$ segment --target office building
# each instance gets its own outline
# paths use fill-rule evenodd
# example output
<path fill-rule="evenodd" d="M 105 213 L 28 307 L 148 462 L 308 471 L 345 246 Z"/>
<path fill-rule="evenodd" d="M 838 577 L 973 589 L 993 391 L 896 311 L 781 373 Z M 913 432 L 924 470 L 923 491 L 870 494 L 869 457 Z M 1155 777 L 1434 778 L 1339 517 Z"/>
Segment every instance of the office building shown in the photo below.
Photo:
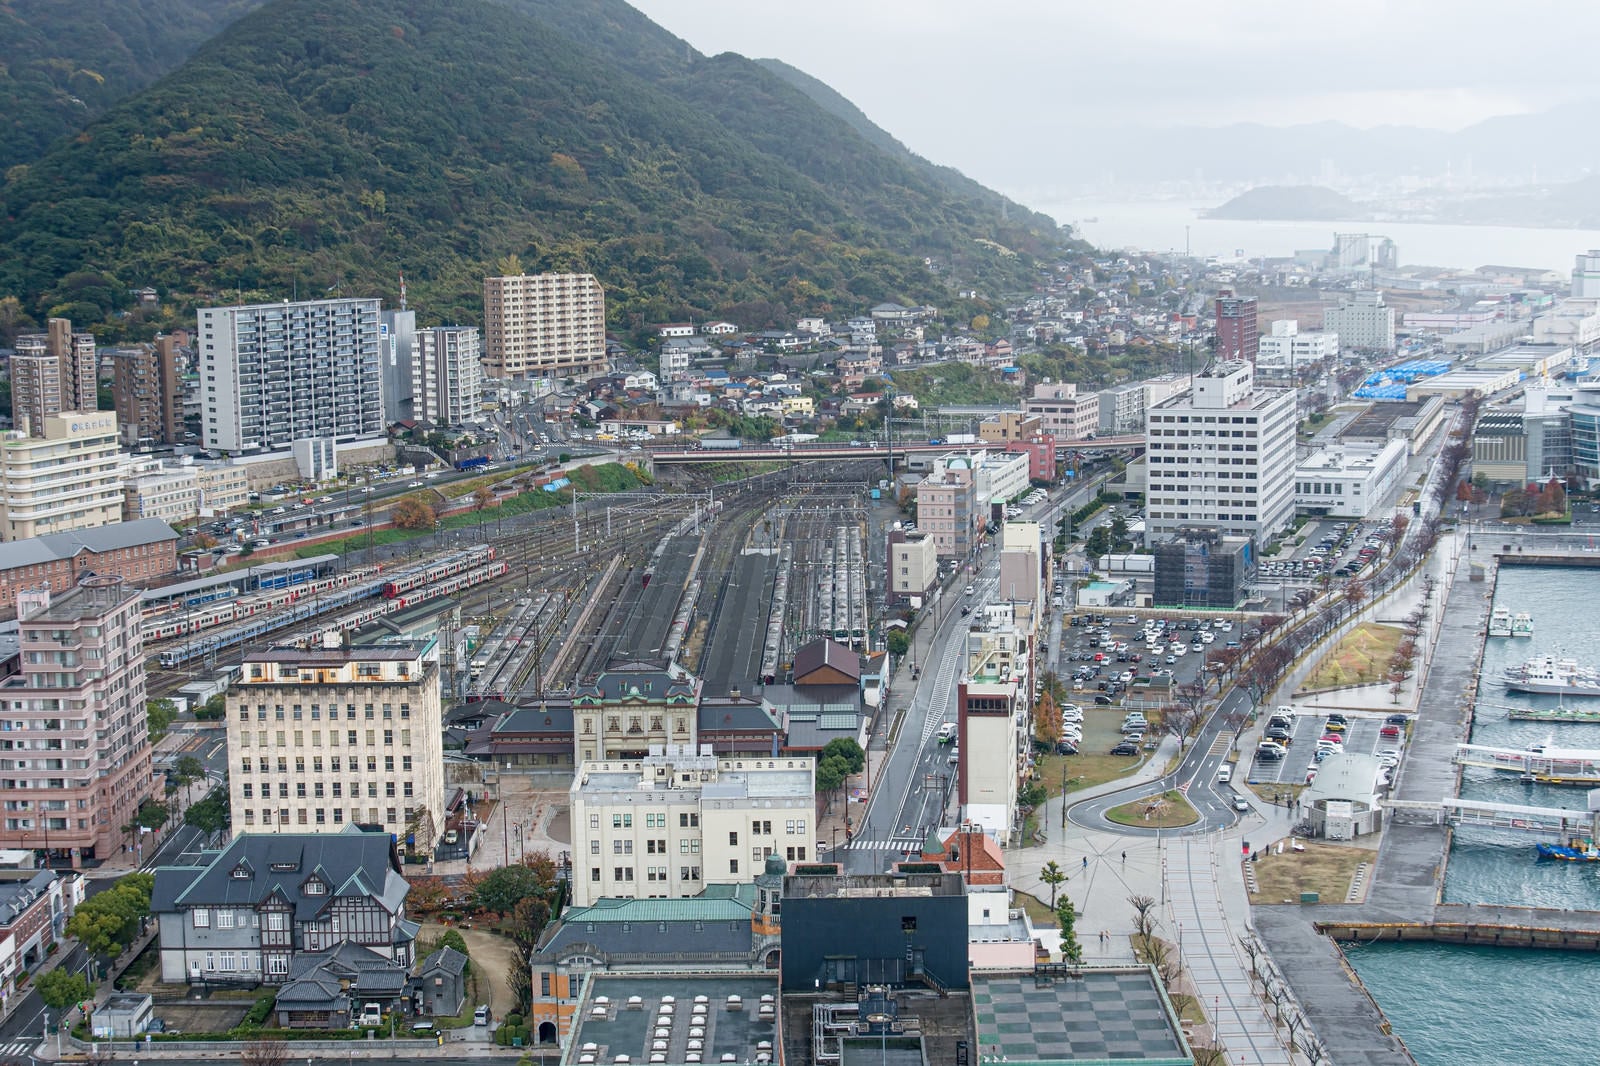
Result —
<path fill-rule="evenodd" d="M 1293 480 L 1297 408 L 1294 390 L 1256 388 L 1251 364 L 1239 361 L 1216 364 L 1194 377 L 1192 389 L 1147 411 L 1148 506 L 1146 527 L 1153 535 L 1197 527 L 1264 540 L 1289 524 L 1294 511 Z"/>
<path fill-rule="evenodd" d="M 176 338 L 163 334 L 151 344 L 112 351 L 114 409 L 117 416 L 121 442 L 126 446 L 179 444 L 183 439 L 183 400 L 179 369 L 180 354 Z"/>
<path fill-rule="evenodd" d="M 482 376 L 480 333 L 476 327 L 458 326 L 443 326 L 418 331 L 415 336 L 410 388 L 413 417 L 442 426 L 459 427 L 477 418 L 481 408 Z"/>
<path fill-rule="evenodd" d="M 544 274 L 489 277 L 484 280 L 484 370 L 492 378 L 537 379 L 587 375 L 605 371 L 606 361 L 604 290 L 591 274 Z"/>
<path fill-rule="evenodd" d="M 974 548 L 974 528 L 977 521 L 974 474 L 972 470 L 963 466 L 947 466 L 935 476 L 927 477 L 916 485 L 917 519 L 919 529 L 933 539 L 937 554 L 942 557 L 965 558 Z"/>
<path fill-rule="evenodd" d="M 382 436 L 385 424 L 382 397 L 378 299 L 341 299 L 203 308 L 199 312 L 199 365 L 202 389 L 202 440 L 207 448 L 231 453 L 285 450 L 296 440 L 319 437 L 345 441 Z"/>
<path fill-rule="evenodd" d="M 1338 335 L 1341 345 L 1346 349 L 1391 352 L 1395 350 L 1395 310 L 1385 305 L 1382 292 L 1375 290 L 1358 290 L 1341 299 L 1339 305 L 1324 312 L 1324 330 Z"/>
<path fill-rule="evenodd" d="M 1338 357 L 1340 339 L 1336 333 L 1325 331 L 1300 332 L 1296 320 L 1277 320 L 1272 323 L 1270 333 L 1258 339 L 1258 353 L 1255 363 L 1258 374 L 1272 373 L 1293 380 L 1302 372 L 1313 370 Z"/>
<path fill-rule="evenodd" d="M 968 986 L 968 912 L 966 884 L 961 874 L 946 872 L 937 864 L 915 862 L 899 864 L 887 873 L 863 873 L 841 876 L 833 867 L 797 870 L 784 877 L 782 904 L 783 947 L 780 963 L 784 991 L 813 994 L 818 988 L 833 991 L 875 985 L 904 985 L 922 982 L 925 973 L 937 988 L 962 989 Z M 841 941 L 840 930 L 850 931 Z M 866 1047 L 860 1057 L 869 1058 Z"/>
<path fill-rule="evenodd" d="M 1177 535 L 1154 546 L 1155 568 L 1152 605 L 1156 607 L 1183 607 L 1234 610 L 1244 602 L 1256 568 L 1255 543 L 1248 537 L 1226 536 L 1211 530 L 1190 529 L 1178 531 Z"/>
<path fill-rule="evenodd" d="M 198 461 L 188 455 L 162 463 L 148 457 L 123 457 L 121 479 L 123 492 L 123 521 L 128 522 L 146 518 L 159 518 L 168 523 L 180 523 L 201 518 L 212 518 L 246 506 L 250 489 L 248 467 L 230 462 Z"/>
<path fill-rule="evenodd" d="M 816 833 L 815 760 L 808 755 L 776 757 L 696 755 L 689 746 L 656 746 L 645 758 L 583 762 L 570 789 L 573 835 L 572 904 L 587 907 L 602 897 L 672 898 L 698 895 L 709 885 L 745 884 L 774 854 L 788 862 L 814 861 Z"/>
<path fill-rule="evenodd" d="M 1600 297 L 1600 250 L 1591 249 L 1586 253 L 1580 253 L 1576 256 L 1575 265 L 1572 275 L 1571 296 L 1575 298 L 1587 298 Z"/>
<path fill-rule="evenodd" d="M 1032 690 L 1030 640 L 1016 625 L 1000 625 L 968 630 L 965 668 L 957 684 L 958 735 L 956 787 L 963 819 L 1006 845 L 1014 842 L 1022 823 L 1017 797 L 1030 763 Z"/>
<path fill-rule="evenodd" d="M 978 438 L 985 443 L 1000 444 L 1033 439 L 1043 432 L 1042 421 L 1038 416 L 1020 412 L 1002 412 L 981 421 L 978 426 Z"/>
<path fill-rule="evenodd" d="M 42 435 L 45 416 L 70 411 L 95 411 L 98 406 L 97 349 L 93 334 L 72 332 L 71 320 L 51 317 L 45 334 L 23 334 L 16 338 L 11 366 L 13 426 L 36 436 Z"/>
<path fill-rule="evenodd" d="M 1325 448 L 1303 459 L 1294 469 L 1295 508 L 1302 513 L 1364 519 L 1375 514 L 1385 504 L 1404 473 L 1409 452 L 1407 441 L 1397 439 L 1388 441 L 1379 447 L 1349 445 Z"/>
<path fill-rule="evenodd" d="M 1059 441 L 1076 441 L 1092 436 L 1098 431 L 1100 422 L 1099 407 L 1100 397 L 1098 393 L 1079 393 L 1075 384 L 1065 383 L 1049 383 L 1036 385 L 1031 396 L 1024 399 L 1023 408 L 1025 415 L 1038 417 L 1041 423 L 1038 432 L 1051 434 Z"/>
<path fill-rule="evenodd" d="M 0 682 L 0 732 L 9 738 L 0 751 L 0 789 L 7 803 L 0 824 L 0 847 L 32 849 L 77 869 L 87 860 L 106 860 L 128 851 L 141 851 L 143 837 L 125 830 L 152 792 L 151 752 L 147 736 L 146 687 L 139 591 L 116 575 L 92 575 L 59 595 L 44 587 L 21 591 L 17 598 L 21 660 L 19 672 Z"/>
<path fill-rule="evenodd" d="M 0 435 L 0 541 L 14 541 L 116 523 L 122 518 L 123 493 L 120 481 L 116 415 L 110 412 L 87 411 L 45 415 L 38 436 L 30 436 L 20 429 Z"/>
<path fill-rule="evenodd" d="M 229 795 L 234 831 L 338 832 L 350 824 L 382 827 L 406 846 L 430 854 L 444 823 L 441 688 L 437 646 L 432 640 L 353 647 L 315 648 L 274 647 L 245 653 L 238 678 L 227 694 Z"/>
<path fill-rule="evenodd" d="M 1258 325 L 1257 302 L 1254 298 L 1240 297 L 1231 290 L 1221 290 L 1215 301 L 1216 338 L 1214 347 L 1215 359 L 1219 361 L 1242 361 L 1254 364 L 1258 350 Z"/>
<path fill-rule="evenodd" d="M 896 529 L 888 534 L 888 580 L 886 584 L 888 599 L 891 604 L 908 604 L 914 608 L 921 607 L 937 583 L 938 575 L 937 547 L 933 538 L 925 532 Z"/>

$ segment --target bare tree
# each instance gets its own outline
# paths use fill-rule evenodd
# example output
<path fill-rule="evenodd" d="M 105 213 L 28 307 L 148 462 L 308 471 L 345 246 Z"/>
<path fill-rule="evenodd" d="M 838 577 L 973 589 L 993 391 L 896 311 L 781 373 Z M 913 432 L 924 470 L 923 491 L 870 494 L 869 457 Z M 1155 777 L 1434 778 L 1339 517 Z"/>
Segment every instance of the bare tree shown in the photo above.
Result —
<path fill-rule="evenodd" d="M 1171 943 L 1151 934 L 1142 939 L 1142 952 L 1145 961 L 1155 969 L 1162 982 L 1169 990 L 1182 971 L 1176 951 Z"/>
<path fill-rule="evenodd" d="M 1250 962 L 1251 976 L 1254 980 L 1260 977 L 1259 968 L 1259 962 L 1262 952 L 1262 945 L 1252 937 L 1248 936 L 1240 936 L 1239 941 L 1240 945 Z"/>
<path fill-rule="evenodd" d="M 1154 913 L 1157 903 L 1153 897 L 1142 895 L 1134 895 L 1127 898 L 1127 902 L 1133 907 L 1135 918 L 1134 926 L 1136 934 L 1142 937 L 1148 937 L 1152 935 L 1156 923 Z"/>
<path fill-rule="evenodd" d="M 287 1066 L 289 1055 L 287 1042 L 280 1039 L 259 1039 L 248 1042 L 239 1054 L 240 1060 L 243 1066 Z"/>
<path fill-rule="evenodd" d="M 1190 735 L 1201 719 L 1201 714 L 1197 707 L 1187 702 L 1179 702 L 1164 706 L 1161 710 L 1160 728 L 1162 732 L 1176 738 L 1182 752 Z"/>

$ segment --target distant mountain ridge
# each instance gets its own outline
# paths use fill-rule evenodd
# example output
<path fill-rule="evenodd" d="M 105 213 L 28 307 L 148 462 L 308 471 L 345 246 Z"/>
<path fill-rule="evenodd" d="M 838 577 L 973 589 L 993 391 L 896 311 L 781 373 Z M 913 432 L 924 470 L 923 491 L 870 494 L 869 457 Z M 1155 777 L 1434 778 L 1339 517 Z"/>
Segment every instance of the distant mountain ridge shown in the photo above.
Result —
<path fill-rule="evenodd" d="M 1328 165 L 1337 174 L 1375 179 L 1450 173 L 1461 179 L 1534 177 L 1550 181 L 1571 180 L 1600 171 L 1600 141 L 1574 133 L 1591 127 L 1599 101 L 1577 101 L 1534 113 L 1492 117 L 1457 131 L 1390 125 L 1362 129 L 1334 121 L 1275 127 L 1250 122 L 1218 126 L 1123 127 L 1093 131 L 1093 142 L 1120 180 L 1135 182 L 1185 181 L 1269 183 L 1291 173 L 1313 178 Z M 1183 151 L 1171 151 L 1172 144 L 1183 144 Z"/>
<path fill-rule="evenodd" d="M 436 320 L 477 321 L 483 275 L 508 254 L 531 270 L 583 270 L 603 278 L 614 327 L 642 332 L 652 321 L 713 314 L 756 326 L 894 300 L 941 303 L 957 283 L 999 292 L 1030 287 L 1035 256 L 1055 254 L 1064 241 L 1053 221 L 913 155 L 881 147 L 786 79 L 736 54 L 705 58 L 618 0 L 269 0 L 200 48 L 187 63 L 27 165 L 12 169 L 0 191 L 0 294 L 18 294 L 30 310 L 69 309 L 79 318 L 132 285 L 150 284 L 197 299 L 271 297 L 326 288 L 390 294 L 404 269 L 414 305 Z"/>
<path fill-rule="evenodd" d="M 1208 218 L 1243 220 L 1272 220 L 1337 221 L 1363 219 L 1371 213 L 1368 209 L 1333 190 L 1318 186 L 1257 186 L 1206 212 Z"/>

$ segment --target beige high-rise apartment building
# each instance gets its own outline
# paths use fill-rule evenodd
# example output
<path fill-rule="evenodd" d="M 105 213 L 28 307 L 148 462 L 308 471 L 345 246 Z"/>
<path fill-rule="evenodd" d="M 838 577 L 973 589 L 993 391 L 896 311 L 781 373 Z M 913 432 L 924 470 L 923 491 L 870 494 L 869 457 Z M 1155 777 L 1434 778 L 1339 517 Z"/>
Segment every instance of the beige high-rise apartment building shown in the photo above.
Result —
<path fill-rule="evenodd" d="M 76 868 L 85 860 L 109 860 L 127 848 L 138 850 L 144 838 L 123 832 L 152 790 L 151 751 L 147 736 L 146 697 L 139 591 L 114 574 L 84 577 L 76 586 L 53 596 L 47 586 L 18 593 L 20 672 L 0 682 L 0 775 L 0 791 L 7 801 L 0 822 L 0 847 L 29 849 Z"/>
<path fill-rule="evenodd" d="M 44 415 L 40 436 L 30 436 L 19 429 L 0 435 L 0 541 L 17 541 L 54 533 L 101 526 L 122 520 L 123 494 L 120 477 L 116 416 L 111 412 L 89 411 Z"/>
<path fill-rule="evenodd" d="M 157 338 L 153 344 L 115 350 L 112 354 L 113 376 L 113 397 L 123 442 L 130 446 L 145 442 L 155 444 L 181 443 L 183 430 L 183 396 L 179 385 L 178 346 L 174 337 L 165 335 Z"/>
<path fill-rule="evenodd" d="M 435 641 L 401 641 L 381 645 L 306 649 L 279 647 L 249 652 L 243 658 L 240 677 L 226 696 L 230 802 L 235 832 L 284 828 L 294 832 L 337 832 L 349 824 L 376 825 L 397 836 L 404 847 L 429 853 L 443 829 L 444 799 L 440 671 Z"/>
<path fill-rule="evenodd" d="M 92 333 L 73 333 L 71 321 L 62 317 L 48 320 L 48 333 L 17 336 L 11 365 L 13 426 L 40 437 L 45 416 L 68 411 L 94 411 L 97 407 L 97 347 Z"/>
<path fill-rule="evenodd" d="M 583 375 L 602 372 L 606 369 L 606 327 L 604 289 L 591 274 L 542 274 L 489 277 L 484 280 L 484 371 L 491 378 L 535 379 Z"/>

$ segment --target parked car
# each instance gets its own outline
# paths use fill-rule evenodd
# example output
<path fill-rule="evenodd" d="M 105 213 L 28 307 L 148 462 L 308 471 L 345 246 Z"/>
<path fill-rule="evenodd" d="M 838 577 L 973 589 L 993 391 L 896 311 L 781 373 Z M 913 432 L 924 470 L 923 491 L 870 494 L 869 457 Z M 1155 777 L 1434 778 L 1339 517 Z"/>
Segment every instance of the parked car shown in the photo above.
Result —
<path fill-rule="evenodd" d="M 1138 753 L 1138 748 L 1136 744 L 1128 742 L 1122 742 L 1111 748 L 1109 754 L 1116 756 L 1136 756 Z"/>

